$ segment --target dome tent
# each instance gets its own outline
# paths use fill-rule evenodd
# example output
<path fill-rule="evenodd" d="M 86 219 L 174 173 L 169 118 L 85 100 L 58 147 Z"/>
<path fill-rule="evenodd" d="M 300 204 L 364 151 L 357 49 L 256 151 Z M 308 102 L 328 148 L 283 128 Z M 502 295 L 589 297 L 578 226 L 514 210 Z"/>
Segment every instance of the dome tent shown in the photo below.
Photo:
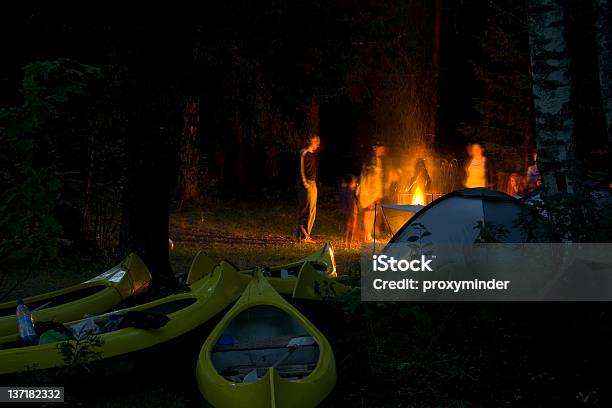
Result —
<path fill-rule="evenodd" d="M 396 243 L 407 242 L 411 236 L 420 236 L 423 231 L 419 223 L 430 233 L 422 241 L 442 244 L 447 243 L 473 243 L 478 237 L 480 232 L 476 227 L 479 221 L 494 226 L 501 225 L 508 231 L 502 242 L 517 243 L 526 241 L 526 235 L 514 224 L 519 218 L 524 204 L 507 194 L 482 188 L 474 188 L 460 190 L 447 194 L 434 201 L 420 210 L 401 228 L 397 232 L 389 243 Z"/>

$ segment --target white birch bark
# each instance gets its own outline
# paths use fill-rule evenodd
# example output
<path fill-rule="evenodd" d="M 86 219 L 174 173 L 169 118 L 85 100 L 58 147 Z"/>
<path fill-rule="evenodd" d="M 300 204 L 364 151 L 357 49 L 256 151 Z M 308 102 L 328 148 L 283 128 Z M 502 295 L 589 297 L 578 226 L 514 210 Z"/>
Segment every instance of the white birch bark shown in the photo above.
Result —
<path fill-rule="evenodd" d="M 598 63 L 600 87 L 603 108 L 606 121 L 608 141 L 608 148 L 612 148 L 612 48 L 612 28 L 610 25 L 612 22 L 611 9 L 609 0 L 595 0 L 596 30 L 596 36 L 598 55 Z"/>
<path fill-rule="evenodd" d="M 535 115 L 536 142 L 538 149 L 538 163 L 545 187 L 549 193 L 570 192 L 574 190 L 576 175 L 574 151 L 574 120 L 570 104 L 571 90 L 571 81 L 566 41 L 565 15 L 566 9 L 564 0 L 528 0 L 529 35 L 532 71 L 532 81 Z"/>

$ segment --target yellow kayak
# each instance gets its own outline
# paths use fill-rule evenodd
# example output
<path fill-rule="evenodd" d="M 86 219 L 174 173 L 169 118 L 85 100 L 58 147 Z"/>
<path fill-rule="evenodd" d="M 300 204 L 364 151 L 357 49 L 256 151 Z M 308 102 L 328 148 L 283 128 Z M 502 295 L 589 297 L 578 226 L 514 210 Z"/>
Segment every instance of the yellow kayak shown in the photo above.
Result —
<path fill-rule="evenodd" d="M 322 333 L 305 317 L 278 294 L 264 276 L 262 270 L 257 270 L 252 277 L 251 281 L 238 301 L 229 311 L 215 328 L 204 344 L 199 356 L 196 370 L 198 386 L 206 400 L 217 408 L 230 407 L 245 407 L 258 408 L 283 407 L 300 408 L 317 406 L 329 393 L 336 384 L 336 371 L 333 352 L 329 343 Z"/>
<path fill-rule="evenodd" d="M 47 321 L 54 320 L 60 322 L 65 322 L 80 319 L 86 314 L 97 314 L 105 312 L 117 305 L 130 296 L 139 293 L 147 288 L 151 280 L 151 274 L 141 259 L 135 254 L 130 254 L 125 260 L 107 271 L 83 283 L 66 288 L 24 299 L 24 303 L 31 309 L 34 321 Z M 18 329 L 15 314 L 18 301 L 14 300 L 0 304 L 0 337 L 18 333 Z"/>
<path fill-rule="evenodd" d="M 170 320 L 163 326 L 157 329 L 139 329 L 130 327 L 99 334 L 99 337 L 103 343 L 100 347 L 93 347 L 92 351 L 101 353 L 100 360 L 145 349 L 171 340 L 196 328 L 227 307 L 238 298 L 243 288 L 237 272 L 231 265 L 223 262 L 210 269 L 202 278 L 191 285 L 190 291 L 172 295 L 144 304 L 111 313 L 121 315 L 129 311 L 140 311 L 165 314 Z M 6 336 L 0 339 L 0 375 L 35 369 L 45 369 L 66 365 L 62 354 L 58 351 L 58 343 L 54 343 L 31 346 L 15 347 L 16 336 Z M 98 327 L 103 327 L 110 319 L 111 312 L 93 318 Z M 198 267 L 202 259 L 195 257 L 192 268 Z M 78 321 L 66 324 L 70 326 L 79 323 Z M 67 340 L 74 344 L 75 340 Z"/>
<path fill-rule="evenodd" d="M 274 289 L 279 293 L 297 298 L 319 300 L 324 297 L 339 295 L 348 291 L 348 287 L 334 280 L 337 276 L 336 264 L 332 247 L 330 243 L 325 243 L 319 250 L 304 258 L 291 263 L 264 269 L 264 274 Z M 208 258 L 208 265 L 203 266 L 202 271 L 192 270 L 187 278 L 187 283 L 197 280 L 205 270 L 215 264 L 214 260 Z M 241 270 L 241 279 L 245 285 L 248 284 L 256 268 L 251 269 Z M 197 256 L 205 256 L 201 250 Z M 303 268 L 308 261 L 309 267 Z M 306 286 L 312 284 L 312 288 Z M 315 286 L 321 290 L 316 290 Z"/>

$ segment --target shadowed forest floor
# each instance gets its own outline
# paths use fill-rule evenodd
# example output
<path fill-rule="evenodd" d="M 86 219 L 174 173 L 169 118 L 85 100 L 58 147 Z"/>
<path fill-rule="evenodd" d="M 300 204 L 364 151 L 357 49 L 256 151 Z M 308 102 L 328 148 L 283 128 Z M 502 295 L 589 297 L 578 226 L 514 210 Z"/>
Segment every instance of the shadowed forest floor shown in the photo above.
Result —
<path fill-rule="evenodd" d="M 316 244 L 297 244 L 293 238 L 296 222 L 295 203 L 282 202 L 253 204 L 252 202 L 232 201 L 201 210 L 190 208 L 173 211 L 170 220 L 170 236 L 176 246 L 170 258 L 175 274 L 187 272 L 195 254 L 201 249 L 217 259 L 227 259 L 241 268 L 279 264 L 296 260 L 315 251 L 328 240 L 333 245 L 340 274 L 358 273 L 359 249 L 342 249 L 342 220 L 333 202 L 320 205 L 313 233 Z M 112 266 L 113 260 L 70 252 L 60 255 L 59 261 L 42 270 L 33 265 L 29 279 L 18 287 L 11 296 L 28 296 L 61 288 L 78 283 L 97 275 Z M 27 270 L 9 271 L 10 276 L 0 290 L 0 294 L 18 280 L 28 276 Z"/>
<path fill-rule="evenodd" d="M 338 385 L 324 402 L 323 407 L 503 407 L 507 406 L 546 407 L 573 406 L 582 407 L 609 406 L 608 375 L 602 375 L 612 362 L 612 321 L 607 303 L 560 303 L 361 303 L 351 299 L 340 302 L 297 302 L 296 306 L 320 328 L 332 345 L 337 365 Z M 217 259 L 228 258 L 241 268 L 256 265 L 273 265 L 297 259 L 315 250 L 326 240 L 334 244 L 339 273 L 343 279 L 356 278 L 359 272 L 359 250 L 340 248 L 341 222 L 333 204 L 320 206 L 314 234 L 318 244 L 300 245 L 293 242 L 292 235 L 295 222 L 295 210 L 292 203 L 260 204 L 232 202 L 204 210 L 184 209 L 172 213 L 170 231 L 176 247 L 170 259 L 176 273 L 186 272 L 195 253 L 201 248 Z M 113 383 L 123 383 L 113 392 L 101 392 L 93 385 L 77 390 L 67 388 L 66 393 L 74 395 L 74 405 L 98 407 L 191 407 L 205 404 L 195 385 L 195 357 L 207 334 L 199 334 L 187 359 L 173 359 L 173 352 L 154 357 L 153 368 L 138 366 L 113 379 Z M 63 265 L 46 271 L 33 271 L 30 279 L 19 288 L 19 294 L 26 295 L 63 287 L 94 276 L 111 265 L 107 260 L 81 256 L 62 258 Z M 93 372 L 91 384 L 97 383 Z"/>

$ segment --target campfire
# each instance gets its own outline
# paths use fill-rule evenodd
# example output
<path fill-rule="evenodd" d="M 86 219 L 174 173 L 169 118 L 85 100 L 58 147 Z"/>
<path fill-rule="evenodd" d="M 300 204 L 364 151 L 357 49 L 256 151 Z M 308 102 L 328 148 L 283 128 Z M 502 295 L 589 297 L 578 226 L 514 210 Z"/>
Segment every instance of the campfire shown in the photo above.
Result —
<path fill-rule="evenodd" d="M 396 232 L 403 225 L 417 212 L 424 206 L 444 195 L 459 188 L 458 183 L 461 168 L 456 160 L 437 157 L 425 148 L 417 151 L 409 151 L 395 157 L 394 162 L 398 164 L 399 169 L 396 173 L 398 176 L 395 188 L 395 194 L 391 194 L 392 199 L 382 205 L 383 216 L 386 225 L 392 234 Z"/>
<path fill-rule="evenodd" d="M 425 196 L 423 192 L 419 186 L 417 186 L 414 193 L 412 198 L 411 205 L 425 205 Z"/>
<path fill-rule="evenodd" d="M 429 149 L 421 147 L 410 151 L 406 151 L 397 155 L 393 159 L 399 169 L 399 181 L 396 186 L 394 200 L 387 203 L 402 205 L 427 205 L 436 199 L 449 192 L 459 188 L 458 182 L 460 169 L 457 160 L 438 157 Z"/>

